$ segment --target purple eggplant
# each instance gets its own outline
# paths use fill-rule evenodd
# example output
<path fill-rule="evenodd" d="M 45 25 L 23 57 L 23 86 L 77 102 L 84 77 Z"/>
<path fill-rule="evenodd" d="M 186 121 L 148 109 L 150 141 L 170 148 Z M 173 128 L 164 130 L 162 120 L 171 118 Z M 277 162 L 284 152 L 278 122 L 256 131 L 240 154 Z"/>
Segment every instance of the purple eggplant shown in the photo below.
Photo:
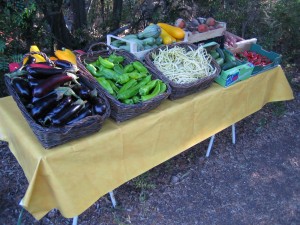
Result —
<path fill-rule="evenodd" d="M 88 100 L 90 96 L 90 89 L 85 86 L 86 85 L 81 84 L 77 84 L 72 87 L 72 88 L 77 95 L 82 99 L 84 100 Z"/>
<path fill-rule="evenodd" d="M 68 70 L 73 69 L 73 64 L 66 60 L 55 60 L 54 62 L 55 66 L 60 68 Z"/>
<path fill-rule="evenodd" d="M 39 100 L 34 103 L 31 109 L 31 114 L 35 120 L 36 119 L 41 118 L 45 116 L 50 110 L 58 105 L 59 101 L 63 96 L 64 95 L 58 95 L 58 94 L 54 92 L 50 94 L 46 96 L 46 97 Z"/>
<path fill-rule="evenodd" d="M 84 109 L 80 111 L 76 117 L 67 123 L 67 125 L 69 125 L 79 121 L 84 118 L 88 116 L 91 116 L 92 114 L 92 110 L 88 108 L 84 108 Z"/>
<path fill-rule="evenodd" d="M 43 80 L 42 79 L 38 79 L 34 78 L 33 77 L 29 75 L 28 78 L 29 86 L 33 89 L 34 88 L 43 82 Z"/>
<path fill-rule="evenodd" d="M 47 94 L 56 88 L 65 83 L 73 80 L 73 77 L 69 76 L 66 74 L 59 74 L 51 76 L 47 79 L 46 79 L 40 84 L 36 86 L 33 90 L 33 97 L 37 97 L 39 98 Z"/>
<path fill-rule="evenodd" d="M 67 96 L 63 97 L 59 102 L 58 105 L 51 110 L 51 111 L 46 114 L 48 115 L 46 115 L 43 123 L 46 124 L 49 122 L 51 123 L 52 118 L 63 110 L 70 105 L 71 105 L 72 101 L 72 96 Z"/>
<path fill-rule="evenodd" d="M 33 77 L 37 79 L 46 79 L 54 75 L 64 73 L 65 71 L 65 69 L 51 68 L 44 68 L 28 66 L 27 65 L 26 69 L 29 74 Z"/>
<path fill-rule="evenodd" d="M 64 125 L 76 117 L 78 113 L 84 106 L 84 102 L 80 99 L 78 100 L 69 106 L 67 107 L 59 113 L 55 115 L 52 119 L 52 125 L 55 126 L 60 126 Z"/>
<path fill-rule="evenodd" d="M 21 100 L 25 100 L 27 103 L 32 97 L 32 90 L 30 86 L 28 81 L 23 78 L 19 77 L 17 77 L 12 80 L 12 85 L 17 93 Z"/>

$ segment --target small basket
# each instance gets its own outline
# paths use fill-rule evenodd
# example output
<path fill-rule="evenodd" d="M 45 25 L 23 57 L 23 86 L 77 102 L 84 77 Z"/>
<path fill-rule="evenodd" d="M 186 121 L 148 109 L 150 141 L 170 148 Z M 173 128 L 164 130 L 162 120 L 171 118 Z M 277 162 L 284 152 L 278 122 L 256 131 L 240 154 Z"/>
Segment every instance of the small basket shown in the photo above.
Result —
<path fill-rule="evenodd" d="M 179 84 L 174 82 L 169 79 L 155 66 L 153 62 L 152 53 L 157 53 L 161 49 L 169 48 L 169 49 L 174 47 L 177 46 L 185 48 L 187 50 L 195 49 L 199 48 L 196 45 L 187 43 L 175 43 L 177 44 L 173 44 L 156 48 L 151 51 L 147 54 L 146 53 L 145 59 L 146 65 L 147 65 L 154 70 L 155 70 L 156 75 L 157 73 L 160 78 L 160 79 L 167 83 L 171 86 L 171 93 L 169 97 L 170 100 L 173 100 L 184 97 L 191 94 L 198 92 L 210 86 L 211 84 L 214 80 L 219 74 L 221 70 L 220 67 L 214 59 L 212 59 L 212 65 L 216 68 L 216 72 L 210 76 L 202 78 L 195 82 L 183 84 Z"/>
<path fill-rule="evenodd" d="M 117 122 L 122 122 L 130 119 L 156 108 L 160 105 L 163 100 L 167 99 L 171 92 L 170 86 L 166 82 L 167 88 L 166 92 L 159 95 L 147 101 L 141 102 L 136 104 L 128 105 L 130 104 L 125 104 L 119 101 L 113 96 L 106 91 L 98 82 L 97 87 L 99 91 L 103 92 L 107 97 L 111 107 L 111 112 L 110 117 Z M 150 73 L 154 79 L 160 79 L 156 72 L 153 68 L 149 67 L 139 60 L 136 56 L 131 53 L 124 50 L 114 49 L 104 43 L 100 42 L 90 46 L 90 47 L 86 54 L 82 54 L 78 56 L 79 60 L 78 67 L 83 71 L 85 75 L 91 79 L 95 79 L 87 70 L 83 64 L 84 61 L 88 63 L 97 60 L 99 56 L 104 57 L 108 57 L 113 53 L 119 56 L 123 56 L 125 59 L 122 66 L 124 66 L 132 62 L 137 61 L 143 63 Z M 105 50 L 93 51 L 92 50 L 93 47 L 97 46 L 97 45 L 105 48 Z"/>
<path fill-rule="evenodd" d="M 24 117 L 39 141 L 45 149 L 49 149 L 54 147 L 65 143 L 88 135 L 99 131 L 102 127 L 103 122 L 109 117 L 110 113 L 110 107 L 109 103 L 107 99 L 103 93 L 97 91 L 99 96 L 103 101 L 106 106 L 106 110 L 105 114 L 101 116 L 97 115 L 89 116 L 70 125 L 66 125 L 61 127 L 44 127 L 37 123 L 32 117 L 29 113 L 11 84 L 12 79 L 5 75 L 5 83 L 10 95 L 11 95 L 19 108 Z M 95 89 L 95 81 L 83 75 L 82 71 L 79 70 L 76 75 L 80 77 L 82 82 L 90 89 Z M 28 54 L 39 54 L 45 57 L 49 62 L 49 60 L 45 54 L 41 54 L 38 52 L 32 52 Z"/>

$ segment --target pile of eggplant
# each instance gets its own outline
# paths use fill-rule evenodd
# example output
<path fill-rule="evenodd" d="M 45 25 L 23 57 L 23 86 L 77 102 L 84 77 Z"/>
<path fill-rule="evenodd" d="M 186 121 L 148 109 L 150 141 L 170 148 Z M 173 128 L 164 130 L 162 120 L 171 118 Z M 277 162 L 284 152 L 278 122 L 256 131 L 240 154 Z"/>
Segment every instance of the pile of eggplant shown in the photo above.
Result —
<path fill-rule="evenodd" d="M 10 77 L 12 86 L 29 113 L 36 122 L 45 127 L 70 125 L 88 116 L 97 115 L 103 116 L 107 109 L 104 100 L 99 96 L 97 91 L 89 88 L 84 79 L 78 72 L 75 65 L 65 60 L 56 60 L 50 63 L 46 62 L 40 63 L 31 62 L 24 65 L 15 71 L 6 75 Z"/>

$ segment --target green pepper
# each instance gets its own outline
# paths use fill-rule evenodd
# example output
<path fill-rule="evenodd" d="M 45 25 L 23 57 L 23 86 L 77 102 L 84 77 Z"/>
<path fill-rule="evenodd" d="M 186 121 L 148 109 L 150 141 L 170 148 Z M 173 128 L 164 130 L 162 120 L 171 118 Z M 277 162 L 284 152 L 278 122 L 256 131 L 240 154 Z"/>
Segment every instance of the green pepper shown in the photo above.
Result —
<path fill-rule="evenodd" d="M 118 74 L 114 71 L 110 69 L 102 67 L 101 72 L 105 78 L 110 79 L 116 81 L 118 81 L 120 75 Z"/>
<path fill-rule="evenodd" d="M 120 90 L 115 84 L 112 80 L 108 79 L 107 80 L 110 84 L 110 85 L 115 93 L 118 93 Z"/>
<path fill-rule="evenodd" d="M 134 104 L 134 103 L 133 99 L 126 99 L 122 101 L 123 103 L 128 104 Z"/>
<path fill-rule="evenodd" d="M 135 69 L 132 64 L 129 64 L 125 66 L 124 71 L 125 73 L 129 73 L 135 70 Z"/>
<path fill-rule="evenodd" d="M 135 95 L 135 96 L 132 97 L 132 99 L 135 104 L 140 102 L 140 98 L 139 97 Z"/>
<path fill-rule="evenodd" d="M 148 70 L 142 63 L 138 61 L 134 61 L 132 64 L 134 68 L 140 72 L 144 72 L 147 73 L 148 71 Z"/>
<path fill-rule="evenodd" d="M 98 77 L 100 78 L 96 78 L 100 85 L 111 94 L 112 94 L 113 96 L 114 92 L 109 82 L 103 77 Z"/>
<path fill-rule="evenodd" d="M 161 81 L 159 82 L 160 86 L 160 93 L 164 93 L 166 91 L 167 87 L 165 83 Z"/>
<path fill-rule="evenodd" d="M 136 95 L 137 94 L 138 94 L 140 88 L 145 85 L 151 81 L 151 75 L 149 75 L 147 76 L 136 85 L 122 92 L 119 92 L 117 96 L 118 99 L 123 100 L 130 98 Z"/>
<path fill-rule="evenodd" d="M 137 83 L 138 82 L 134 79 L 132 79 L 127 82 L 120 88 L 119 93 L 121 93 L 125 91 L 131 87 L 135 86 Z"/>
<path fill-rule="evenodd" d="M 160 84 L 158 81 L 154 89 L 151 93 L 152 94 L 141 96 L 141 100 L 144 101 L 150 100 L 151 99 L 155 97 L 160 94 Z"/>
<path fill-rule="evenodd" d="M 111 69 L 114 67 L 114 63 L 110 62 L 109 60 L 105 59 L 100 56 L 98 58 L 98 62 L 103 66 L 106 68 Z"/>
<path fill-rule="evenodd" d="M 124 73 L 124 69 L 122 65 L 118 64 L 115 64 L 113 70 L 119 74 L 123 74 Z"/>
<path fill-rule="evenodd" d="M 150 81 L 147 85 L 144 86 L 139 89 L 139 92 L 141 96 L 146 95 L 148 95 L 151 90 L 157 85 L 158 80 L 154 80 Z"/>
<path fill-rule="evenodd" d="M 85 66 L 88 71 L 93 75 L 97 74 L 97 70 L 95 66 L 91 64 L 86 64 Z"/>
<path fill-rule="evenodd" d="M 129 74 L 123 74 L 117 77 L 117 81 L 119 84 L 123 84 L 127 83 L 130 79 L 131 78 L 127 75 Z"/>
<path fill-rule="evenodd" d="M 128 76 L 133 79 L 137 79 L 136 80 L 141 78 L 146 77 L 146 73 L 141 73 L 133 71 L 134 72 L 128 73 Z"/>
<path fill-rule="evenodd" d="M 123 62 L 124 61 L 124 57 L 122 56 L 118 56 L 114 54 L 111 54 L 108 58 L 109 61 L 115 64 L 118 64 Z"/>

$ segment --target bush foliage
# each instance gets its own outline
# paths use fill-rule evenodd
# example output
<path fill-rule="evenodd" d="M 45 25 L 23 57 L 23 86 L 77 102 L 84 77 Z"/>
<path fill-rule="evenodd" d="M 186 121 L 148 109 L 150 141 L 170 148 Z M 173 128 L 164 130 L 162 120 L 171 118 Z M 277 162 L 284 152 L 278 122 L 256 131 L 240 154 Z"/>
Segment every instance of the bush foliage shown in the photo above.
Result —
<path fill-rule="evenodd" d="M 299 15 L 300 7 L 300 0 L 235 0 L 215 1 L 211 0 L 207 1 L 202 0 L 186 1 L 170 1 L 124 0 L 121 5 L 122 9 L 118 22 L 115 15 L 114 4 L 118 1 L 108 0 L 96 0 L 92 1 L 88 0 L 84 1 L 86 8 L 85 12 L 87 17 L 85 26 L 77 29 L 72 28 L 73 17 L 74 13 L 72 10 L 72 0 L 56 1 L 61 3 L 66 25 L 77 42 L 71 44 L 78 48 L 87 47 L 92 43 L 100 40 L 104 41 L 106 34 L 115 30 L 118 24 L 120 28 L 128 25 L 129 32 L 135 32 L 140 29 L 142 29 L 151 22 L 164 22 L 173 23 L 176 18 L 180 17 L 188 20 L 191 16 L 200 17 L 206 17 L 211 16 L 220 21 L 226 22 L 228 30 L 236 34 L 245 38 L 257 37 L 258 43 L 268 50 L 272 50 L 283 54 L 285 62 L 293 62 L 293 60 L 299 58 L 300 41 L 299 29 L 300 19 Z M 45 19 L 44 12 L 39 7 L 38 1 L 30 0 L 25 1 L 17 0 L 0 0 L 0 70 L 3 71 L 7 70 L 7 64 L 28 51 L 30 45 L 36 44 L 44 51 L 51 51 L 54 47 L 57 41 L 55 36 L 51 31 L 51 24 Z"/>

